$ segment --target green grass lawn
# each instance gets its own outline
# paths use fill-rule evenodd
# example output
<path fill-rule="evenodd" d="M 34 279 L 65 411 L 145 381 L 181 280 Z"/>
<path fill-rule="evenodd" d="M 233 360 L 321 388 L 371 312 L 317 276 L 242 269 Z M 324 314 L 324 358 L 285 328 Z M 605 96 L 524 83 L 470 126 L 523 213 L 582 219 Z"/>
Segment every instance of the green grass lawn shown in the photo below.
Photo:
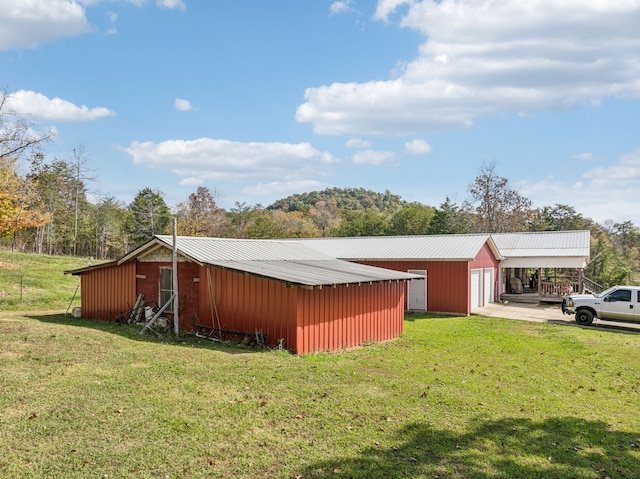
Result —
<path fill-rule="evenodd" d="M 611 479 L 640 477 L 640 335 L 615 330 L 475 317 L 406 316 L 404 335 L 397 340 L 338 353 L 297 356 L 270 350 L 256 350 L 208 342 L 194 337 L 164 338 L 141 336 L 137 327 L 74 318 L 64 314 L 79 278 L 62 275 L 62 271 L 86 265 L 86 260 L 0 253 L 0 478 L 474 478 L 522 478 Z M 17 270 L 23 277 L 22 302 L 16 295 L 14 280 Z"/>
<path fill-rule="evenodd" d="M 632 478 L 640 472 L 640 335 L 586 328 L 475 317 L 468 318 L 408 317 L 402 339 L 339 353 L 297 356 L 275 351 L 243 349 L 189 337 L 162 340 L 138 335 L 138 328 L 56 315 L 1 313 L 0 318 L 0 478 L 147 478 L 154 477 L 303 478 Z"/>

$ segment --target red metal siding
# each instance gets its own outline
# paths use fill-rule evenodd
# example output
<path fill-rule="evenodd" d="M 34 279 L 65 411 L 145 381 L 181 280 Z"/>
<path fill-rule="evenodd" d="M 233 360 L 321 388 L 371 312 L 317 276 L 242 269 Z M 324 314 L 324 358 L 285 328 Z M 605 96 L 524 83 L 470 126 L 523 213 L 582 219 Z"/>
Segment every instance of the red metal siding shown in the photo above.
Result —
<path fill-rule="evenodd" d="M 81 273 L 81 311 L 83 317 L 107 320 L 115 320 L 115 317 L 131 308 L 136 301 L 135 262 L 132 261 L 119 266 L 115 265 L 88 271 Z"/>
<path fill-rule="evenodd" d="M 495 257 L 489 246 L 485 242 L 485 244 L 478 253 L 473 261 L 469 263 L 470 269 L 475 268 L 498 268 L 499 262 Z"/>
<path fill-rule="evenodd" d="M 360 263 L 399 271 L 418 270 L 427 270 L 427 310 L 434 312 L 442 312 L 468 315 L 471 311 L 470 298 L 470 270 L 478 268 L 494 268 L 494 281 L 496 280 L 499 263 L 486 242 L 472 261 L 361 261 Z"/>
<path fill-rule="evenodd" d="M 427 270 L 427 310 L 434 312 L 446 312 L 466 315 L 470 313 L 469 300 L 469 263 L 465 261 L 363 261 L 359 263 L 400 271 L 417 270 Z M 406 308 L 406 299 L 404 306 Z"/>
<path fill-rule="evenodd" d="M 476 256 L 477 257 L 473 261 L 469 263 L 469 276 L 472 269 L 493 269 L 493 297 L 493 301 L 496 301 L 498 296 L 498 286 L 497 286 L 499 266 L 499 261 L 495 257 L 489 246 L 485 243 L 483 247 Z M 489 285 L 483 284 L 484 289 Z M 469 309 L 471 299 L 469 296 Z M 484 275 L 483 280 L 484 282 Z"/>
<path fill-rule="evenodd" d="M 180 262 L 178 271 L 180 303 L 181 331 L 191 331 L 195 324 L 214 325 L 212 318 L 218 314 L 220 328 L 253 332 L 259 330 L 269 337 L 269 345 L 277 345 L 281 338 L 284 342 L 284 347 L 298 354 L 355 347 L 369 341 L 385 341 L 397 337 L 403 330 L 403 318 L 405 299 L 404 282 L 388 282 L 369 284 L 329 287 L 318 289 L 288 288 L 285 283 L 218 268 L 200 267 L 194 263 Z M 82 273 L 82 300 L 83 316 L 110 320 L 133 305 L 138 294 L 143 294 L 147 302 L 158 302 L 159 292 L 160 268 L 171 267 L 171 263 L 131 261 L 122 265 Z"/>
<path fill-rule="evenodd" d="M 298 335 L 295 350 L 298 354 L 355 347 L 370 341 L 386 341 L 397 337 L 403 331 L 404 319 L 404 282 L 386 282 L 382 283 L 329 287 L 311 290 L 298 289 Z"/>
<path fill-rule="evenodd" d="M 297 288 L 288 288 L 282 282 L 254 277 L 237 272 L 215 268 L 201 267 L 200 272 L 199 318 L 202 325 L 213 326 L 212 317 L 217 312 L 221 328 L 251 332 L 259 330 L 268 337 L 270 345 L 277 345 L 279 339 L 283 339 L 288 349 L 295 345 L 296 329 L 295 312 Z M 209 287 L 208 269 L 211 281 Z"/>
<path fill-rule="evenodd" d="M 270 345 L 276 346 L 280 339 L 284 340 L 284 347 L 297 354 L 354 347 L 368 341 L 383 341 L 395 338 L 403 331 L 404 293 L 404 282 L 396 282 L 330 287 L 319 289 L 289 288 L 283 283 L 216 268 L 208 268 L 211 279 L 211 289 L 208 282 L 206 267 L 201 268 L 199 315 L 200 324 L 212 326 L 212 309 L 217 310 L 221 328 L 251 332 L 258 330 L 267 335 Z M 215 302 L 210 303 L 211 296 Z"/>

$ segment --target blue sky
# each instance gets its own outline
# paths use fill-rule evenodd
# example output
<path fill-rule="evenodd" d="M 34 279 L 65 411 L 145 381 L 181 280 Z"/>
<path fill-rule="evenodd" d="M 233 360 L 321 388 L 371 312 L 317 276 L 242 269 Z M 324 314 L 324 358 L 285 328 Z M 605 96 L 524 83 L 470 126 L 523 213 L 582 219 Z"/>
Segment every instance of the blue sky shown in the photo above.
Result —
<path fill-rule="evenodd" d="M 228 209 L 236 202 L 267 205 L 287 195 L 335 186 L 387 190 L 405 199 L 439 207 L 447 196 L 460 203 L 468 198 L 467 188 L 485 163 L 496 162 L 498 172 L 538 207 L 565 203 L 598 222 L 640 220 L 640 0 L 368 0 L 0 0 L 0 83 L 11 96 L 11 107 L 41 128 L 56 132 L 55 141 L 45 147 L 49 158 L 71 158 L 73 149 L 83 148 L 97 179 L 90 188 L 128 203 L 145 186 L 161 190 L 172 207 L 203 185 L 216 192 L 220 205 Z"/>

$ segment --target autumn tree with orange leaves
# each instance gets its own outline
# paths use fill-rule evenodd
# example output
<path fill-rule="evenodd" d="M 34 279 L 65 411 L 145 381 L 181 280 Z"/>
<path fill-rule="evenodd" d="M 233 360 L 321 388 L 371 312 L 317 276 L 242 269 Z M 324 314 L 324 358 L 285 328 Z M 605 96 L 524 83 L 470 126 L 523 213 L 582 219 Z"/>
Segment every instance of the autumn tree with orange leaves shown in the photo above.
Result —
<path fill-rule="evenodd" d="M 4 89 L 0 89 L 0 236 L 11 235 L 20 230 L 45 224 L 49 220 L 46 214 L 39 212 L 35 207 L 38 200 L 37 190 L 32 183 L 18 174 L 17 169 L 20 158 L 27 153 L 36 153 L 41 145 L 51 139 L 53 134 L 49 132 L 39 132 L 11 107 L 11 97 Z"/>
<path fill-rule="evenodd" d="M 49 216 L 39 211 L 35 207 L 39 200 L 39 195 L 33 183 L 18 175 L 15 170 L 16 159 L 10 159 L 0 158 L 0 236 L 10 235 L 20 230 L 33 227 L 38 227 L 50 221 Z"/>

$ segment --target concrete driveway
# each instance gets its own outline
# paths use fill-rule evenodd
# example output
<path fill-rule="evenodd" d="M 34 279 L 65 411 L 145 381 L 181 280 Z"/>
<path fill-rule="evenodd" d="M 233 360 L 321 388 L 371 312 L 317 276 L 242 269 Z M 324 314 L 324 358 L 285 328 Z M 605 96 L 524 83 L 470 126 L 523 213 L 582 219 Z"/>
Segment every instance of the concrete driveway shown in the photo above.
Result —
<path fill-rule="evenodd" d="M 541 322 L 557 321 L 574 322 L 573 317 L 563 314 L 560 305 L 543 305 L 519 303 L 490 303 L 483 307 L 474 309 L 471 314 L 493 317 Z"/>
<path fill-rule="evenodd" d="M 483 307 L 472 310 L 472 315 L 476 315 L 537 322 L 550 322 L 578 326 L 573 316 L 565 315 L 562 313 L 560 305 L 544 305 L 517 303 L 491 303 Z M 617 330 L 623 332 L 629 332 L 640 333 L 640 324 L 634 324 L 603 321 L 596 319 L 592 325 L 587 328 L 596 328 Z"/>

